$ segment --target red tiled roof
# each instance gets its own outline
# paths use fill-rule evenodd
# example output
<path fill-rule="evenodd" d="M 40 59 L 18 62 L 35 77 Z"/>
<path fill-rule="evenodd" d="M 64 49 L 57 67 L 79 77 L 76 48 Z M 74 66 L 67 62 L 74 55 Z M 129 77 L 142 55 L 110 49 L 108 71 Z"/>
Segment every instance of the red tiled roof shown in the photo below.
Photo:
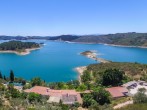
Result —
<path fill-rule="evenodd" d="M 127 92 L 129 91 L 124 87 L 113 87 L 111 88 L 106 88 L 107 91 L 111 93 L 109 94 L 111 94 L 113 98 L 121 97 L 126 96 L 122 93 Z"/>
<path fill-rule="evenodd" d="M 24 92 L 30 93 L 31 92 L 37 93 L 38 94 L 51 96 L 60 97 L 63 95 L 69 94 L 70 95 L 76 95 L 77 97 L 78 102 L 82 103 L 82 99 L 79 93 L 74 90 L 56 90 L 50 89 L 46 87 L 38 86 L 34 86 L 33 88 L 24 90 Z"/>
<path fill-rule="evenodd" d="M 43 95 L 47 95 L 50 94 L 46 91 L 50 89 L 49 88 L 40 86 L 35 86 L 30 89 L 27 89 L 23 91 L 28 93 L 32 92 Z"/>

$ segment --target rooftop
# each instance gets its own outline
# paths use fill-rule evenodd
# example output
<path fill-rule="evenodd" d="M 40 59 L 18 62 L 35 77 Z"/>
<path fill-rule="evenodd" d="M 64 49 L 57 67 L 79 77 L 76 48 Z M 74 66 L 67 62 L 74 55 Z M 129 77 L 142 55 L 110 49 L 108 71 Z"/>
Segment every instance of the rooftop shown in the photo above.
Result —
<path fill-rule="evenodd" d="M 126 93 L 129 91 L 124 87 L 112 87 L 110 88 L 106 88 L 106 92 L 107 91 L 111 94 L 113 98 L 122 97 L 126 95 L 123 93 Z"/>
<path fill-rule="evenodd" d="M 49 95 L 49 91 L 48 93 L 49 88 L 47 87 L 37 86 L 35 86 L 29 89 L 24 90 L 24 92 L 30 93 L 31 92 L 32 92 L 43 95 Z"/>
<path fill-rule="evenodd" d="M 37 86 L 32 87 L 31 89 L 27 89 L 23 91 L 28 93 L 32 92 L 43 95 L 50 96 L 51 99 L 49 101 L 55 100 L 55 103 L 57 99 L 57 103 L 59 98 L 62 100 L 63 98 L 63 104 L 65 100 L 65 102 L 68 100 L 72 101 L 69 99 L 74 99 L 75 101 L 75 98 L 77 102 L 78 101 L 80 103 L 82 103 L 82 99 L 80 95 L 80 93 L 79 93 L 74 90 L 54 90 L 47 87 Z M 70 97 L 64 97 L 68 95 Z"/>

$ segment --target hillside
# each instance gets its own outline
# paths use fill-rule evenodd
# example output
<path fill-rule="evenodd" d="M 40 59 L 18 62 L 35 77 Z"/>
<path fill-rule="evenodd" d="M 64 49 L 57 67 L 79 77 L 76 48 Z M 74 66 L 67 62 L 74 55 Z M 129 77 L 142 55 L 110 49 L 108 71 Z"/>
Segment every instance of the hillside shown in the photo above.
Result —
<path fill-rule="evenodd" d="M 53 36 L 55 37 L 51 36 L 9 36 L 1 35 L 0 38 L 0 40 L 29 40 L 33 39 L 42 40 L 54 40 L 67 41 L 71 41 L 79 38 L 81 36 L 71 35 L 67 35 Z"/>
<path fill-rule="evenodd" d="M 108 38 L 108 37 L 100 35 L 88 35 L 90 36 L 86 35 L 88 36 L 82 36 L 77 39 L 71 41 L 74 42 L 87 43 L 108 43 L 108 44 L 112 43 L 111 39 Z"/>
<path fill-rule="evenodd" d="M 129 46 L 142 46 L 147 47 L 147 33 L 138 33 L 133 32 L 129 33 L 118 33 L 114 34 L 100 35 L 81 35 L 83 36 L 75 35 L 65 35 L 50 37 L 52 36 L 25 36 L 27 37 L 21 36 L 0 36 L 0 40 L 28 40 L 33 39 L 42 40 L 65 41 L 75 42 L 84 43 L 100 43 L 116 45 Z"/>
<path fill-rule="evenodd" d="M 133 104 L 126 106 L 122 107 L 122 108 L 116 110 L 146 110 L 147 108 L 147 104 L 146 103 L 142 103 L 140 104 Z"/>
<path fill-rule="evenodd" d="M 147 75 L 147 66 L 146 64 L 132 63 L 127 63 L 123 62 L 125 63 L 113 62 L 109 62 L 111 63 L 104 63 L 96 64 L 92 64 L 87 67 L 87 71 L 98 75 L 99 74 L 107 69 L 118 69 L 125 72 L 125 74 L 131 78 L 137 79 L 141 78 L 145 78 Z M 146 80 L 147 80 L 147 79 L 143 79 Z"/>
<path fill-rule="evenodd" d="M 106 35 L 90 36 L 84 36 L 77 38 L 79 39 L 72 40 L 72 42 L 76 42 L 91 43 L 103 43 L 117 45 L 132 46 L 145 46 L 146 48 L 147 44 L 147 33 L 138 33 L 132 32 L 134 33 L 124 33 L 110 34 Z"/>
<path fill-rule="evenodd" d="M 53 40 L 66 41 L 72 41 L 77 39 L 81 37 L 80 36 L 70 35 L 60 35 L 62 36 L 50 37 L 49 36 L 48 40 Z"/>

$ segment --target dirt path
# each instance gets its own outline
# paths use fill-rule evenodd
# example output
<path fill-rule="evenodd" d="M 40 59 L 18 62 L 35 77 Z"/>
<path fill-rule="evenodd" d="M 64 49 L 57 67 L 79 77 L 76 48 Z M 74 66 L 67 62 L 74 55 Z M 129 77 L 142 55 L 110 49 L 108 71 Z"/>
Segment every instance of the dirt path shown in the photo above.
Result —
<path fill-rule="evenodd" d="M 130 104 L 134 104 L 133 103 L 132 99 L 131 101 L 126 101 L 128 102 L 121 103 L 113 107 L 113 109 L 117 109 L 128 105 Z"/>

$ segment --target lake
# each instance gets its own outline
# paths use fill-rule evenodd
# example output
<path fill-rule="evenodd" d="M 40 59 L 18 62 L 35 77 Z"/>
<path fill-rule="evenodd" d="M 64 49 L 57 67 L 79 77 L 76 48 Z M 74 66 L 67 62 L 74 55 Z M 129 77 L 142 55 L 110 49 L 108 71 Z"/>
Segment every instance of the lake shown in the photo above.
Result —
<path fill-rule="evenodd" d="M 88 65 L 93 63 L 97 63 L 96 61 L 92 60 L 80 55 L 80 51 L 81 52 L 88 50 L 96 50 L 100 55 L 99 57 L 109 60 L 113 61 L 122 62 L 137 62 L 147 64 L 147 49 L 143 48 L 138 48 L 130 47 L 132 48 L 126 47 L 118 47 L 100 44 L 86 44 L 72 43 L 58 42 L 42 40 L 32 40 L 30 41 L 40 42 L 44 42 L 45 44 L 41 49 L 33 51 L 29 54 L 24 56 L 17 55 L 12 53 L 1 53 L 0 56 L 0 71 L 8 77 L 9 75 L 10 70 L 14 70 L 15 76 L 20 77 L 22 77 L 28 80 L 34 77 L 40 77 L 47 82 L 51 82 L 68 81 L 72 80 L 77 79 L 78 75 L 78 73 L 76 73 L 74 69 L 75 67 Z M 0 41 L 3 42 L 5 41 Z"/>

